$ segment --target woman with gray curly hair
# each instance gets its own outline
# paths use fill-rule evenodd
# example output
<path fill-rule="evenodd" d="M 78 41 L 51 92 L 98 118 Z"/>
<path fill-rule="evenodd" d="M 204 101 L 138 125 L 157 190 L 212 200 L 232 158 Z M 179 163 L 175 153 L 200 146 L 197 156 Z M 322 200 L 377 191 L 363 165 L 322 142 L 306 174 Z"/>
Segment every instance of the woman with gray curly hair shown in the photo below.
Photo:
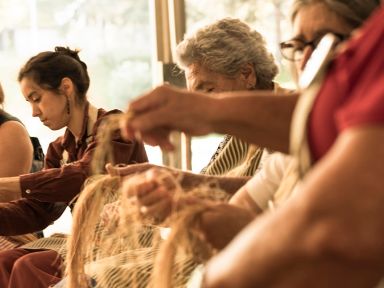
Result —
<path fill-rule="evenodd" d="M 227 76 L 229 78 L 236 78 L 241 72 L 249 64 L 254 71 L 256 83 L 250 83 L 248 89 L 274 89 L 273 80 L 278 72 L 278 68 L 271 53 L 267 50 L 265 41 L 261 34 L 243 22 L 237 19 L 224 18 L 202 28 L 186 37 L 177 47 L 176 52 L 176 61 L 179 67 L 188 73 L 192 66 L 197 65 L 202 66 L 212 72 Z"/>
<path fill-rule="evenodd" d="M 229 18 L 223 18 L 189 33 L 176 47 L 176 62 L 179 68 L 185 73 L 188 90 L 217 93 L 235 91 L 268 90 L 282 90 L 273 81 L 278 71 L 273 55 L 267 50 L 265 41 L 261 34 L 240 20 Z M 245 183 L 245 179 L 240 180 L 238 176 L 251 176 L 255 174 L 263 157 L 268 154 L 256 145 L 251 145 L 232 136 L 226 135 L 206 167 L 201 170 L 200 174 L 214 176 L 234 176 L 232 177 L 215 177 L 214 181 L 218 181 L 223 189 L 232 194 Z M 141 164 L 123 168 L 117 168 L 119 175 L 125 175 L 149 169 L 155 165 L 149 164 Z M 183 184 L 189 185 L 197 182 L 204 181 L 201 175 L 183 172 Z"/>
<path fill-rule="evenodd" d="M 240 20 L 229 18 L 224 18 L 190 33 L 176 48 L 176 63 L 185 73 L 188 89 L 192 91 L 200 91 L 217 93 L 229 91 L 248 90 L 272 90 L 276 88 L 273 80 L 278 72 L 278 68 L 271 53 L 267 50 L 265 41 L 261 34 Z M 251 145 L 227 134 L 208 164 L 201 172 L 202 174 L 236 176 L 253 176 L 259 166 L 263 150 L 255 145 Z"/>

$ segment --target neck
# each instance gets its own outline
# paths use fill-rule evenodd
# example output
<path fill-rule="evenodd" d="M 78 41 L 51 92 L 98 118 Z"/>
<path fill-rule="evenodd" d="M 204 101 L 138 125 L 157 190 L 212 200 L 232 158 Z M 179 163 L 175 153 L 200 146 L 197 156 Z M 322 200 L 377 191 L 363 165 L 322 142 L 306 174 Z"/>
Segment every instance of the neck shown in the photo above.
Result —
<path fill-rule="evenodd" d="M 83 104 L 79 105 L 73 105 L 71 108 L 71 118 L 69 123 L 67 127 L 75 137 L 77 141 L 80 137 L 82 132 L 84 116 L 85 112 L 86 114 L 85 107 L 85 101 Z"/>

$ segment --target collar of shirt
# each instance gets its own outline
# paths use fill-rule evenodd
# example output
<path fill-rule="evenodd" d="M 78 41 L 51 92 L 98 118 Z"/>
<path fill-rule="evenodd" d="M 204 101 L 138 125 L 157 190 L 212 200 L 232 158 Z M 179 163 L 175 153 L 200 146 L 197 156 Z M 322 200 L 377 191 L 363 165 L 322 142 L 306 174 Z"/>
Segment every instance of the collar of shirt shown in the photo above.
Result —
<path fill-rule="evenodd" d="M 76 142 L 75 137 L 68 128 L 66 130 L 63 137 L 62 141 L 62 145 L 64 149 L 68 150 L 69 146 L 71 146 L 72 143 L 76 143 L 76 147 L 80 147 L 82 143 L 86 141 L 88 130 L 87 132 L 87 127 L 89 116 L 89 102 L 87 101 L 84 107 L 84 116 L 82 126 L 82 130 L 81 135 L 78 141 Z"/>

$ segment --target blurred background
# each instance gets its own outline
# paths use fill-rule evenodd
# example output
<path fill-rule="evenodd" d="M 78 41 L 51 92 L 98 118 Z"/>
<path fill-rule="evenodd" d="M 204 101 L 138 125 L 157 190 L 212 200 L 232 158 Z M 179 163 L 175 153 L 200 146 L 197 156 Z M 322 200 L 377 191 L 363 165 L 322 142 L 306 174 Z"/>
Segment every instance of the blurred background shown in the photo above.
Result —
<path fill-rule="evenodd" d="M 160 82 L 155 76 L 159 59 L 153 56 L 156 46 L 156 15 L 160 3 L 168 0 L 0 0 L 0 78 L 5 94 L 5 110 L 21 119 L 27 127 L 31 136 L 38 136 L 45 151 L 50 142 L 63 133 L 63 131 L 51 131 L 31 116 L 31 110 L 20 91 L 17 79 L 17 74 L 22 65 L 32 56 L 43 50 L 51 50 L 56 46 L 65 46 L 81 50 L 79 55 L 88 66 L 91 82 L 88 98 L 94 105 L 107 109 L 116 108 L 124 110 L 128 102 Z M 291 86 L 291 81 L 278 50 L 278 43 L 286 39 L 290 34 L 287 16 L 289 1 L 285 0 L 186 0 L 177 2 L 182 4 L 182 20 L 187 31 L 224 17 L 240 18 L 264 35 L 281 68 L 277 80 L 283 87 Z M 193 138 L 191 142 L 191 170 L 197 173 L 206 165 L 221 139 L 221 135 L 211 135 L 207 137 Z M 162 163 L 161 151 L 157 148 L 147 146 L 150 162 L 158 164 Z"/>

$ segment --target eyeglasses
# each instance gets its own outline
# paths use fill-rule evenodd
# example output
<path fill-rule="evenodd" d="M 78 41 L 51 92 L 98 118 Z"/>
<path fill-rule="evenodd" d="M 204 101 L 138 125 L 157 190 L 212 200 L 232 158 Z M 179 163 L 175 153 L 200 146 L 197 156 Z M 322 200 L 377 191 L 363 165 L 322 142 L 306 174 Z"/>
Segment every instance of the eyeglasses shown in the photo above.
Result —
<path fill-rule="evenodd" d="M 300 61 L 303 59 L 304 51 L 307 46 L 309 46 L 313 49 L 315 49 L 319 43 L 322 38 L 325 34 L 323 34 L 318 36 L 311 41 L 305 41 L 298 39 L 294 39 L 290 40 L 280 43 L 280 49 L 282 56 L 286 59 L 290 61 Z M 332 33 L 340 39 L 339 43 L 345 40 L 350 36 L 337 33 Z"/>

